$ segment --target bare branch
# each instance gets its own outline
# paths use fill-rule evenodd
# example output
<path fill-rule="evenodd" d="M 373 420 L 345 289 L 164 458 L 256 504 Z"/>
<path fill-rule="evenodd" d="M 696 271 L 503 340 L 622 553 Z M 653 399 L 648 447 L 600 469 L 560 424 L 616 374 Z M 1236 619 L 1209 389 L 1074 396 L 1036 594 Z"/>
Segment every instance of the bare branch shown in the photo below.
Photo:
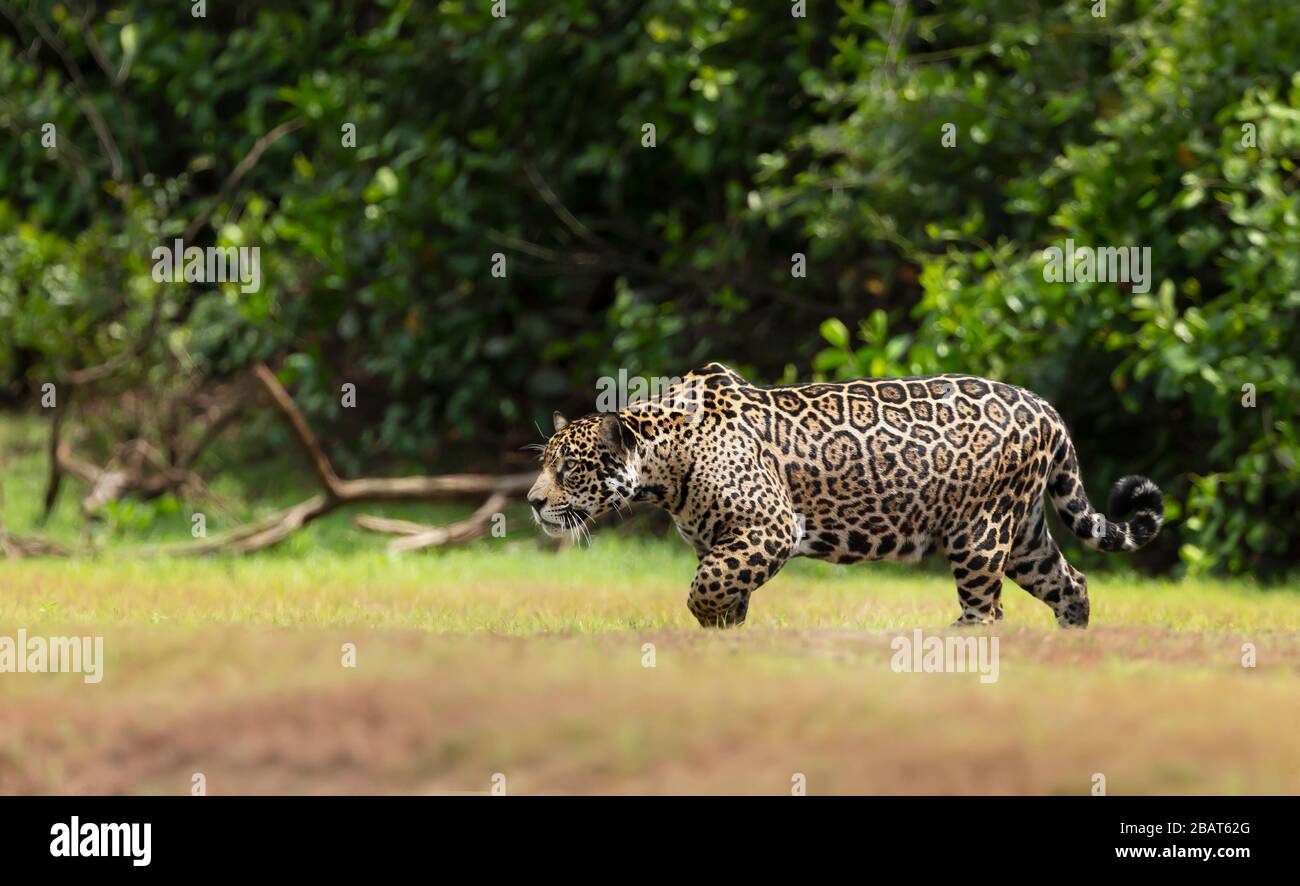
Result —
<path fill-rule="evenodd" d="M 525 173 L 542 199 L 571 231 L 583 239 L 590 241 L 599 240 L 592 232 L 571 213 L 530 161 L 524 161 L 524 167 Z"/>
<path fill-rule="evenodd" d="M 193 219 L 185 231 L 183 238 L 187 241 L 193 239 L 207 222 L 215 208 L 223 202 L 228 200 L 243 179 L 258 163 L 265 152 L 283 137 L 301 128 L 305 121 L 300 117 L 295 117 L 277 126 L 255 141 L 248 153 L 232 171 L 223 184 L 216 198 L 206 209 Z"/>
<path fill-rule="evenodd" d="M 388 550 L 392 552 L 401 552 L 464 542 L 480 537 L 485 533 L 494 515 L 503 510 L 510 500 L 510 495 L 498 492 L 493 494 L 469 517 L 442 527 L 434 527 L 403 520 L 395 520 L 361 514 L 352 521 L 360 528 L 406 536 L 390 542 Z"/>
<path fill-rule="evenodd" d="M 487 521 L 513 497 L 525 493 L 536 477 L 532 473 L 507 475 L 498 477 L 478 474 L 342 479 L 337 475 L 300 409 L 266 364 L 257 364 L 252 372 L 289 426 L 323 491 L 300 503 L 219 538 L 199 542 L 145 549 L 142 554 L 179 556 L 204 555 L 220 552 L 249 553 L 273 546 L 311 522 L 345 505 L 391 501 L 426 501 L 439 498 L 478 494 L 490 497 L 468 520 L 442 528 L 412 525 L 416 530 L 392 545 L 393 550 L 408 550 L 454 542 L 480 536 Z M 363 518 L 362 524 L 373 529 L 378 518 Z"/>
<path fill-rule="evenodd" d="M 331 498 L 338 498 L 339 479 L 302 413 L 271 370 L 264 364 L 257 364 L 253 370 L 254 377 L 259 381 L 291 428 L 294 435 L 312 467 L 319 483 Z"/>

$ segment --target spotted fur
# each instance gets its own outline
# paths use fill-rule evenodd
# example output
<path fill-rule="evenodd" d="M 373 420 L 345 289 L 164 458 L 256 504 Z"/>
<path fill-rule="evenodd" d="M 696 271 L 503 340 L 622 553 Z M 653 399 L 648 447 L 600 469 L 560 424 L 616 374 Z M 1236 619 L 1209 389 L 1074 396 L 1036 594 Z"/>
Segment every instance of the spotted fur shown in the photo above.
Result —
<path fill-rule="evenodd" d="M 1002 619 L 1001 580 L 1008 577 L 1050 607 L 1062 627 L 1086 627 L 1090 618 L 1086 578 L 1064 559 L 1044 520 L 1044 489 L 1065 525 L 1088 546 L 1103 551 L 1135 551 L 1156 536 L 1164 519 L 1161 492 L 1150 480 L 1136 476 L 1122 478 L 1111 493 L 1110 512 L 1135 514 L 1129 523 L 1111 521 L 1090 505 L 1080 478 L 1075 448 L 1059 415 L 1047 402 L 1025 389 L 959 374 L 757 388 L 723 365 L 712 363 L 691 373 L 661 401 L 568 422 L 556 413 L 556 431 L 544 449 L 542 472 L 528 495 L 536 520 L 551 535 L 579 529 L 590 519 L 630 501 L 648 502 L 666 509 L 700 558 L 687 606 L 705 627 L 742 624 L 753 592 L 776 574 L 792 556 L 806 556 L 842 564 L 885 559 L 915 561 L 940 550 L 951 565 L 961 609 L 958 625 L 987 624 Z"/>

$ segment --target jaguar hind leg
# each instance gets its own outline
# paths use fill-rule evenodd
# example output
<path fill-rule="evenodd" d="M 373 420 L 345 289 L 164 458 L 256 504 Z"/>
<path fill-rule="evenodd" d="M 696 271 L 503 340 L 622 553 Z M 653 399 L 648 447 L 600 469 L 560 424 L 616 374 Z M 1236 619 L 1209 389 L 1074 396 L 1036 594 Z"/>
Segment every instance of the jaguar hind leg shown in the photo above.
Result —
<path fill-rule="evenodd" d="M 1086 628 L 1089 622 L 1090 608 L 1086 576 L 1068 563 L 1052 536 L 1044 518 L 1044 507 L 1041 499 L 1036 502 L 1029 518 L 1021 528 L 1011 552 L 1011 559 L 1005 575 L 1051 608 L 1061 628 Z"/>
<path fill-rule="evenodd" d="M 962 612 L 952 626 L 988 625 L 1003 619 L 1001 592 L 1003 574 L 1006 567 L 1011 544 L 1009 523 L 994 525 L 981 525 L 975 529 L 965 529 L 949 534 L 944 541 L 944 548 L 955 581 Z"/>

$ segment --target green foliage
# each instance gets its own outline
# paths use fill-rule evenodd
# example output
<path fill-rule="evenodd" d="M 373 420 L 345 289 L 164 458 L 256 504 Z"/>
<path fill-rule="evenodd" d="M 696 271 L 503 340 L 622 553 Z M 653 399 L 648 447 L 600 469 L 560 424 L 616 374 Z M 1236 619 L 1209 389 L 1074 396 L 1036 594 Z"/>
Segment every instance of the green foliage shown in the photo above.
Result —
<path fill-rule="evenodd" d="M 500 20 L 486 1 L 212 4 L 201 21 L 176 4 L 139 0 L 86 20 L 53 2 L 36 6 L 60 53 L 15 6 L 0 40 L 0 224 L 0 396 L 21 400 L 43 381 L 119 353 L 141 335 L 161 292 L 167 331 L 127 381 L 156 386 L 161 348 L 177 363 L 221 376 L 258 359 L 280 359 L 297 397 L 344 466 L 380 457 L 435 458 L 460 441 L 503 450 L 531 440 L 550 409 L 589 410 L 600 374 L 676 375 L 707 359 L 726 359 L 761 380 L 970 371 L 1026 385 L 1054 401 L 1073 429 L 1094 494 L 1120 474 L 1142 470 L 1167 489 L 1172 521 L 1148 565 L 1242 572 L 1279 570 L 1300 561 L 1300 448 L 1294 421 L 1300 297 L 1300 81 L 1293 72 L 1300 45 L 1290 3 L 1274 0 L 1133 0 L 1094 18 L 1091 4 L 813 2 L 802 20 L 784 2 L 513 0 Z M 210 210 L 198 242 L 261 246 L 263 289 L 160 285 L 151 280 L 151 253 Z M 1041 251 L 1070 239 L 1083 246 L 1150 246 L 1152 287 L 1045 281 Z M 226 181 L 261 137 L 291 120 L 299 127 L 269 146 L 231 191 Z M 339 386 L 357 384 L 357 410 L 340 408 Z M 45 122 L 56 124 L 59 149 L 41 145 Z M 791 277 L 794 254 L 807 256 L 807 277 Z M 490 274 L 495 252 L 506 256 L 506 278 Z M 1255 385 L 1256 408 L 1241 405 L 1245 385 Z M 655 125 L 656 146 L 643 146 L 645 124 Z"/>

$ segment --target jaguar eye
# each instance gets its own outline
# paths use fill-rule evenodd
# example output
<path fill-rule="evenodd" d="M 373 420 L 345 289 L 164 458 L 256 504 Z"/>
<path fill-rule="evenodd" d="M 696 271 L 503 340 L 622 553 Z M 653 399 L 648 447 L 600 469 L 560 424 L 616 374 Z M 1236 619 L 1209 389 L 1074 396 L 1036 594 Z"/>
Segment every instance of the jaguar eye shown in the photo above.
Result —
<path fill-rule="evenodd" d="M 558 483 L 562 485 L 566 482 L 571 468 L 569 464 L 565 463 L 561 463 L 556 470 L 556 478 Z"/>

